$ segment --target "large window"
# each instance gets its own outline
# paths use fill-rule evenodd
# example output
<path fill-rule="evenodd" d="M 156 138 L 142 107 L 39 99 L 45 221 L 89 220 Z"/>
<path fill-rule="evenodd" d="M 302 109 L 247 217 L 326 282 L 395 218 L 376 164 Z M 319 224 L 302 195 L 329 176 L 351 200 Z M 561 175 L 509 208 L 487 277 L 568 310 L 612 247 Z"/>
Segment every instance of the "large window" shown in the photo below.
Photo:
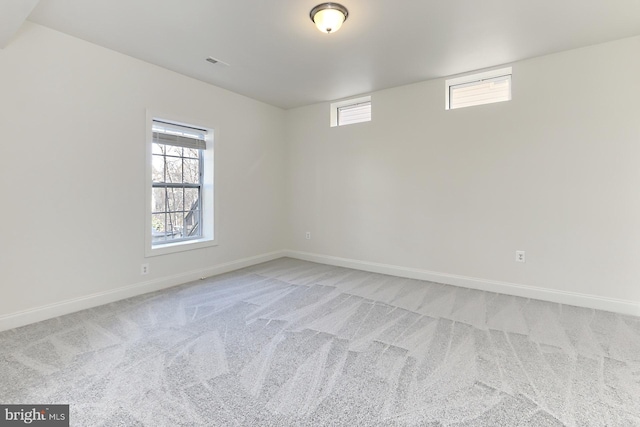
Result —
<path fill-rule="evenodd" d="M 158 118 L 152 118 L 149 157 L 149 198 L 148 225 L 150 229 L 147 239 L 147 256 L 201 247 L 213 243 L 213 131 L 203 126 L 189 125 Z"/>
<path fill-rule="evenodd" d="M 206 147 L 205 142 L 206 130 L 181 126 L 154 120 L 153 125 L 152 166 L 152 240 L 154 244 L 186 240 L 197 239 L 201 237 L 201 226 L 202 218 L 200 206 L 200 201 L 202 192 L 203 176 L 202 152 Z"/>

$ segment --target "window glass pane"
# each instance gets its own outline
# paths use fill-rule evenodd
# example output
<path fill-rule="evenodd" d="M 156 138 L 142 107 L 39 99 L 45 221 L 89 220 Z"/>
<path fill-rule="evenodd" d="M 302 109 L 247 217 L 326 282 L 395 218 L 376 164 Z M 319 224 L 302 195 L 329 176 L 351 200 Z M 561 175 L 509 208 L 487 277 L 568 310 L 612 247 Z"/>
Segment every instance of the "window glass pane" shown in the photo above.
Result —
<path fill-rule="evenodd" d="M 165 145 L 166 149 L 166 155 L 171 156 L 182 157 L 182 153 L 183 149 L 182 147 L 169 145 Z"/>
<path fill-rule="evenodd" d="M 185 148 L 184 151 L 184 157 L 195 158 L 199 158 L 199 151 L 201 150 L 189 148 Z"/>
<path fill-rule="evenodd" d="M 179 211 L 184 211 L 183 205 L 184 207 L 183 200 L 183 188 L 167 188 L 168 206 L 168 211 L 172 212 Z"/>
<path fill-rule="evenodd" d="M 166 207 L 165 200 L 166 196 L 165 189 L 163 188 L 153 188 L 152 195 L 152 212 L 166 212 Z"/>
<path fill-rule="evenodd" d="M 165 150 L 165 148 L 164 150 L 165 145 L 154 143 L 152 143 L 152 153 L 155 154 L 164 154 Z"/>
<path fill-rule="evenodd" d="M 200 236 L 200 230 L 199 226 L 200 220 L 200 211 L 195 210 L 188 212 L 185 216 L 185 231 L 186 235 L 192 237 L 196 236 Z"/>
<path fill-rule="evenodd" d="M 199 209 L 199 188 L 185 188 L 185 210 L 187 211 L 195 209 Z"/>
<path fill-rule="evenodd" d="M 155 155 L 152 158 L 152 178 L 153 182 L 164 182 L 164 157 Z"/>
<path fill-rule="evenodd" d="M 454 109 L 493 103 L 507 101 L 511 100 L 511 91 L 512 69 L 510 66 L 505 68 L 479 72 L 449 79 L 445 81 L 446 93 L 446 109 Z"/>
<path fill-rule="evenodd" d="M 495 78 L 462 84 L 450 87 L 450 108 L 452 109 L 472 106 L 498 102 L 507 101 L 511 99 L 510 87 L 510 76 L 502 76 Z"/>
<path fill-rule="evenodd" d="M 338 108 L 338 126 L 346 125 L 363 122 L 371 121 L 371 102 L 349 105 Z"/>
<path fill-rule="evenodd" d="M 176 158 L 166 157 L 166 183 L 182 183 L 182 159 Z"/>
<path fill-rule="evenodd" d="M 164 240 L 166 227 L 165 220 L 165 214 L 152 214 L 152 241 L 160 241 Z"/>
<path fill-rule="evenodd" d="M 196 184 L 200 182 L 200 176 L 199 169 L 200 161 L 193 159 L 184 159 L 183 163 L 184 171 L 184 183 L 192 183 Z"/>
<path fill-rule="evenodd" d="M 175 239 L 183 237 L 182 235 L 183 225 L 183 215 L 185 215 L 182 212 L 178 213 L 173 213 L 167 214 L 168 221 L 167 222 L 167 228 L 168 232 L 167 239 Z"/>

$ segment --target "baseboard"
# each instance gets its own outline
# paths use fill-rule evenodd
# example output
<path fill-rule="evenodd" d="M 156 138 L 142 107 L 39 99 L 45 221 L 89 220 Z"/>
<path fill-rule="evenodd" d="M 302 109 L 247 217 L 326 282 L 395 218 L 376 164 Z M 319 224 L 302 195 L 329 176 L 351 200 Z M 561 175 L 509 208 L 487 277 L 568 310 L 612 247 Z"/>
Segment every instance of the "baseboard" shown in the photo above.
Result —
<path fill-rule="evenodd" d="M 269 261 L 285 256 L 319 263 L 402 277 L 435 282 L 522 297 L 609 311 L 629 315 L 640 316 L 640 302 L 616 299 L 593 295 L 570 292 L 450 274 L 392 265 L 291 250 L 284 250 L 259 255 L 216 265 L 211 267 L 155 279 L 34 308 L 0 316 L 0 331 L 7 330 L 124 299 L 164 289 L 201 278 L 225 273 Z"/>
<path fill-rule="evenodd" d="M 570 292 L 477 278 L 385 264 L 304 252 L 289 250 L 285 250 L 284 255 L 293 258 L 331 265 L 402 277 L 435 282 L 469 288 L 564 304 L 609 311 L 629 315 L 640 316 L 640 302 L 616 299 L 593 295 Z"/>
<path fill-rule="evenodd" d="M 284 251 L 277 251 L 224 263 L 204 269 L 195 270 L 175 275 L 155 279 L 102 292 L 92 294 L 1 316 L 0 317 L 0 331 L 7 330 L 79 311 L 124 299 L 160 290 L 202 278 L 225 273 L 246 267 L 276 259 L 285 256 Z"/>

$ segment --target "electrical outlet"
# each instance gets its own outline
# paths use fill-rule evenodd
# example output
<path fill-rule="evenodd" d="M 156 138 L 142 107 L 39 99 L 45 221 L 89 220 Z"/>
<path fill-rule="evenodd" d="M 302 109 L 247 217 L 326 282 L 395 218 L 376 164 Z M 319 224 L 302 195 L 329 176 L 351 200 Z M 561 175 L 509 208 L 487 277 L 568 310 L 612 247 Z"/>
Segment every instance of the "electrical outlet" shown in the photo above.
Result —
<path fill-rule="evenodd" d="M 305 234 L 305 238 L 308 240 L 312 239 L 311 238 L 311 232 L 306 232 Z"/>
<path fill-rule="evenodd" d="M 516 251 L 516 256 L 515 260 L 516 262 L 520 262 L 524 263 L 525 261 L 525 251 Z"/>
<path fill-rule="evenodd" d="M 141 265 L 141 275 L 147 275 L 149 272 L 149 265 L 148 263 L 144 263 L 142 264 Z"/>

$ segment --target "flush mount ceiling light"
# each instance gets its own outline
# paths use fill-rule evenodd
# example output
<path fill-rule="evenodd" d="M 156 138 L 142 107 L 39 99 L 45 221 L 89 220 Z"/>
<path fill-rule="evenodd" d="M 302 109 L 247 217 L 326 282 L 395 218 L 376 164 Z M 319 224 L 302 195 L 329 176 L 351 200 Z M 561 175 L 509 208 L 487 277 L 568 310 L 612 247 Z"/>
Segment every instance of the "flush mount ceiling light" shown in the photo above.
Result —
<path fill-rule="evenodd" d="M 310 11 L 310 17 L 320 31 L 326 33 L 333 33 L 339 30 L 343 23 L 348 18 L 348 10 L 340 4 L 328 2 L 317 5 Z"/>

